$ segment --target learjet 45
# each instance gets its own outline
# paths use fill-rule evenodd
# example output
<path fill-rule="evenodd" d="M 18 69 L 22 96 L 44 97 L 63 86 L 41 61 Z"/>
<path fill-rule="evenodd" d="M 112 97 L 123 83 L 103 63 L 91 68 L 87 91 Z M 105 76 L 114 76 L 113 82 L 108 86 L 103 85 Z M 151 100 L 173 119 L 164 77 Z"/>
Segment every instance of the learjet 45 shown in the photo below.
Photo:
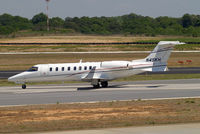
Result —
<path fill-rule="evenodd" d="M 167 62 L 175 45 L 185 44 L 178 41 L 160 41 L 154 49 L 146 58 L 137 60 L 127 61 L 113 61 L 91 62 L 84 62 L 80 61 L 79 63 L 73 63 L 51 64 L 41 64 L 35 65 L 26 71 L 8 78 L 8 80 L 19 84 L 22 84 L 22 88 L 25 89 L 27 83 L 37 82 L 50 81 L 81 81 L 90 82 L 94 88 L 104 87 L 108 87 L 108 81 L 114 80 L 120 78 L 135 75 L 146 71 L 151 72 L 160 72 L 167 71 Z"/>

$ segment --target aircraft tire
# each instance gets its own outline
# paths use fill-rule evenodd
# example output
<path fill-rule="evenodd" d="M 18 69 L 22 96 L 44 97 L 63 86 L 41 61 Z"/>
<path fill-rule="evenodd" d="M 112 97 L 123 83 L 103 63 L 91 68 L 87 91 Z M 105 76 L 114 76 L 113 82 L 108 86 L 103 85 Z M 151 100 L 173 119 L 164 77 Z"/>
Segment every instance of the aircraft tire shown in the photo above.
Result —
<path fill-rule="evenodd" d="M 97 85 L 93 85 L 93 88 L 100 88 L 100 84 L 98 83 Z"/>
<path fill-rule="evenodd" d="M 108 87 L 108 82 L 106 80 L 105 82 L 101 82 L 101 86 L 105 88 L 106 87 Z"/>
<path fill-rule="evenodd" d="M 22 86 L 22 89 L 26 89 L 26 85 L 24 83 Z"/>

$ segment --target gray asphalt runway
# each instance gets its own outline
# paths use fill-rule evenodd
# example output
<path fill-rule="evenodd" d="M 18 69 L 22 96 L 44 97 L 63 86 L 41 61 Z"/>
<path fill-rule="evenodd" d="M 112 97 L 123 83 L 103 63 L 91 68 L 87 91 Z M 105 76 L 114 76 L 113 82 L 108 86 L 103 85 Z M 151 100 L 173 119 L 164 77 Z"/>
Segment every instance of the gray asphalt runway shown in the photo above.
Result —
<path fill-rule="evenodd" d="M 136 127 L 118 128 L 110 128 L 104 129 L 88 130 L 84 130 L 70 131 L 54 132 L 36 133 L 30 133 L 33 134 L 199 134 L 200 132 L 200 124 L 179 124 L 177 125 L 170 125 L 152 126 Z"/>
<path fill-rule="evenodd" d="M 110 83 L 110 87 L 106 88 L 97 89 L 93 89 L 90 85 L 86 83 L 78 84 L 54 85 L 33 86 L 29 86 L 23 91 L 19 85 L 19 87 L 0 87 L 0 106 L 15 105 L 38 104 L 60 103 L 83 102 L 107 101 L 120 100 L 146 99 L 174 98 L 181 97 L 200 97 L 200 79 L 193 79 L 191 80 L 175 80 L 153 81 L 130 82 L 114 83 Z"/>

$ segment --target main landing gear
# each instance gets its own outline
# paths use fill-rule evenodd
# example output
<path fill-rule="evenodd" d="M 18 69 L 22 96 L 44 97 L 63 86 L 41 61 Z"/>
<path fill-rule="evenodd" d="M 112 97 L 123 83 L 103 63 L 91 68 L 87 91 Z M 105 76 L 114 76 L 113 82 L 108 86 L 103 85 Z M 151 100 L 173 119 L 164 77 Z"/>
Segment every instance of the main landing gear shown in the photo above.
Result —
<path fill-rule="evenodd" d="M 106 80 L 105 82 L 101 82 L 101 85 L 103 88 L 108 87 L 108 82 Z"/>
<path fill-rule="evenodd" d="M 106 81 L 102 82 L 101 83 L 101 87 L 105 88 L 108 87 L 108 82 Z M 95 84 L 93 84 L 94 89 L 95 88 L 100 88 L 100 83 L 99 82 Z"/>
<path fill-rule="evenodd" d="M 100 88 L 100 84 L 98 83 L 94 85 L 93 84 L 93 88 Z"/>
<path fill-rule="evenodd" d="M 22 89 L 26 89 L 26 84 L 23 84 L 22 87 Z"/>

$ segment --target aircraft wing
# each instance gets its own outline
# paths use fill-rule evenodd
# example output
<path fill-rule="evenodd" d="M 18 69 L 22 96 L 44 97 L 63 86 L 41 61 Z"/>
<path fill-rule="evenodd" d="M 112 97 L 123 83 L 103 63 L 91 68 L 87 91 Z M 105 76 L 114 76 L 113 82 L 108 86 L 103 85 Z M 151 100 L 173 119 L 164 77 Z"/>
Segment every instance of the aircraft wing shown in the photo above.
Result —
<path fill-rule="evenodd" d="M 84 81 L 100 80 L 107 80 L 108 78 L 108 76 L 104 74 L 103 74 L 100 72 L 96 72 L 96 67 L 93 67 L 90 71 L 90 72 L 83 75 L 81 79 Z"/>

